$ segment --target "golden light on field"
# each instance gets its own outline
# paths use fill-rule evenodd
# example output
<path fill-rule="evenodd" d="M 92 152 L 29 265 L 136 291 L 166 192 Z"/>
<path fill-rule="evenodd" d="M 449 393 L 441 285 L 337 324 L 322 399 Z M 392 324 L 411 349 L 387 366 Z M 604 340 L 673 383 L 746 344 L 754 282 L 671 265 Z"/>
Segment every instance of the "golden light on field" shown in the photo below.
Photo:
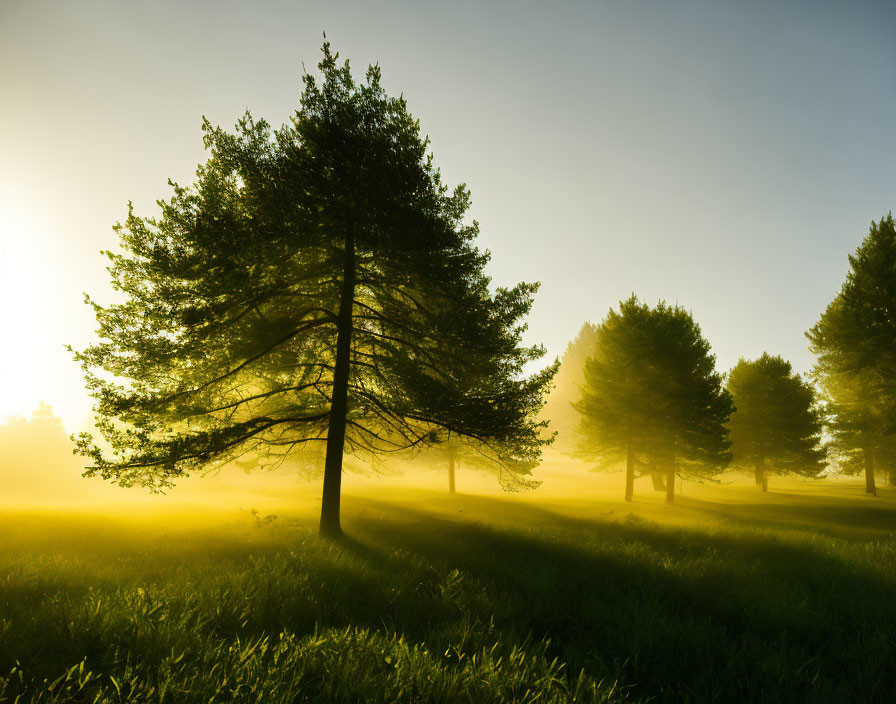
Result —
<path fill-rule="evenodd" d="M 0 545 L 0 703 L 91 701 L 259 702 L 452 701 L 620 704 L 624 701 L 890 701 L 896 621 L 896 378 L 894 158 L 896 2 L 808 3 L 638 2 L 516 3 L 321 2 L 212 3 L 0 0 Z"/>

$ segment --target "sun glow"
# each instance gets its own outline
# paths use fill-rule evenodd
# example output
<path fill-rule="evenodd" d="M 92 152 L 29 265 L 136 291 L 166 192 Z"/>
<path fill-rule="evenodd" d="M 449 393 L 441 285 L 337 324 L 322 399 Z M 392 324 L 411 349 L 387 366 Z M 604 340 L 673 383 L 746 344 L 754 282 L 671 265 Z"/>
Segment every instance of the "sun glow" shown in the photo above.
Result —
<path fill-rule="evenodd" d="M 69 428 L 79 422 L 85 402 L 74 387 L 73 362 L 64 347 L 67 337 L 73 333 L 73 323 L 66 314 L 65 266 L 58 248 L 52 245 L 53 237 L 38 208 L 10 189 L 4 188 L 0 192 L 0 295 L 2 299 L 0 326 L 3 341 L 0 352 L 0 422 L 12 415 L 30 416 L 41 400 L 51 403 Z"/>

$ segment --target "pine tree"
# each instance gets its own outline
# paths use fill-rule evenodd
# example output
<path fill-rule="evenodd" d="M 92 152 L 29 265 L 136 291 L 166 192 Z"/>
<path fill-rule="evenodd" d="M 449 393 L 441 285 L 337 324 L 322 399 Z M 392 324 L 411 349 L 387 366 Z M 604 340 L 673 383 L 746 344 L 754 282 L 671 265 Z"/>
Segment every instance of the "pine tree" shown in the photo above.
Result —
<path fill-rule="evenodd" d="M 385 94 L 377 67 L 371 67 L 360 85 L 325 43 L 320 80 L 307 74 L 299 108 L 290 122 L 277 131 L 247 113 L 233 134 L 205 123 L 205 144 L 211 155 L 191 188 L 177 186 L 157 218 L 138 218 L 132 211 L 119 230 L 123 252 L 109 255 L 112 282 L 126 300 L 106 307 L 94 303 L 101 340 L 78 355 L 96 401 L 97 424 L 109 447 L 105 451 L 88 434 L 80 437 L 80 450 L 94 461 L 87 471 L 122 484 L 162 488 L 195 470 L 247 456 L 283 455 L 312 443 L 325 446 L 321 535 L 338 537 L 343 454 L 372 458 L 428 444 L 447 432 L 493 448 L 508 463 L 539 460 L 545 425 L 536 418 L 556 366 L 528 375 L 525 371 L 544 349 L 520 345 L 536 284 L 492 290 L 485 268 L 490 256 L 475 247 L 478 225 L 464 221 L 471 199 L 465 187 L 447 190 L 405 101 Z"/>
<path fill-rule="evenodd" d="M 471 470 L 483 475 L 490 475 L 496 478 L 499 484 L 505 491 L 514 492 L 534 489 L 541 485 L 541 481 L 532 478 L 532 471 L 537 465 L 536 461 L 521 459 L 509 460 L 510 453 L 493 444 L 485 444 L 469 438 L 455 435 L 433 443 L 415 455 L 411 461 L 416 465 L 431 466 L 446 473 L 448 493 L 454 495 L 457 491 L 457 471 L 462 467 L 466 470 Z"/>
<path fill-rule="evenodd" d="M 586 321 L 574 339 L 570 341 L 561 359 L 559 369 L 541 415 L 550 422 L 550 427 L 556 434 L 554 447 L 565 452 L 575 452 L 577 432 L 580 419 L 579 414 L 575 409 L 574 404 L 581 400 L 581 387 L 584 382 L 584 365 L 587 358 L 594 354 L 598 326 Z"/>
<path fill-rule="evenodd" d="M 813 373 L 820 386 L 833 440 L 832 445 L 842 467 L 848 470 L 864 469 L 867 493 L 876 495 L 875 466 L 880 459 L 890 462 L 883 454 L 892 446 L 896 425 L 896 226 L 891 213 L 877 223 L 872 222 L 869 233 L 854 254 L 849 257 L 850 269 L 839 293 L 807 335 L 811 349 L 818 357 Z"/>
<path fill-rule="evenodd" d="M 780 357 L 765 354 L 753 361 L 741 359 L 728 375 L 727 388 L 732 396 L 735 408 L 729 423 L 733 460 L 736 465 L 748 466 L 754 471 L 756 484 L 767 492 L 767 475 L 790 472 L 806 476 L 817 476 L 825 467 L 825 453 L 821 443 L 823 426 L 821 414 L 816 405 L 814 388 L 791 369 L 791 364 Z"/>
<path fill-rule="evenodd" d="M 583 456 L 597 460 L 600 466 L 608 467 L 624 459 L 626 468 L 625 500 L 631 500 L 636 472 L 663 466 L 666 479 L 667 502 L 674 502 L 674 478 L 678 472 L 705 476 L 717 473 L 730 461 L 728 434 L 725 425 L 732 411 L 732 402 L 715 367 L 715 358 L 690 313 L 679 306 L 671 307 L 662 302 L 652 309 L 633 296 L 620 304 L 619 311 L 611 310 L 598 329 L 595 355 L 585 363 L 581 400 L 576 406 L 581 415 L 579 452 Z"/>

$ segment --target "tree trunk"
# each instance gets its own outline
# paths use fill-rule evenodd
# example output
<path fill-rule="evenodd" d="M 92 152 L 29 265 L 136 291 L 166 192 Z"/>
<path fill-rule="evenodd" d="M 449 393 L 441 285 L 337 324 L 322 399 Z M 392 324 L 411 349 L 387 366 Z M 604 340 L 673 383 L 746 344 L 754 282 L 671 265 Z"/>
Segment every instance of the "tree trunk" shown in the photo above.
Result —
<path fill-rule="evenodd" d="M 864 450 L 866 489 L 866 493 L 877 496 L 874 472 L 874 452 L 872 448 L 867 448 Z"/>
<path fill-rule="evenodd" d="M 456 494 L 455 479 L 455 458 L 453 453 L 449 456 L 448 471 L 449 494 Z"/>
<path fill-rule="evenodd" d="M 764 456 L 756 459 L 755 468 L 755 479 L 756 485 L 761 486 L 763 492 L 767 492 L 767 478 L 765 472 L 765 465 Z"/>
<path fill-rule="evenodd" d="M 670 459 L 670 462 L 666 480 L 666 503 L 670 504 L 674 503 L 675 472 L 675 459 L 674 456 Z"/>
<path fill-rule="evenodd" d="M 890 486 L 896 486 L 896 468 L 889 470 L 888 475 L 888 482 Z"/>
<path fill-rule="evenodd" d="M 666 485 L 662 475 L 658 469 L 652 469 L 650 473 L 654 490 L 657 491 L 666 491 Z"/>
<path fill-rule="evenodd" d="M 625 496 L 625 500 L 630 502 L 633 498 L 634 476 L 634 453 L 632 445 L 628 443 L 626 450 L 626 473 Z"/>
<path fill-rule="evenodd" d="M 350 368 L 353 304 L 356 274 L 353 232 L 349 226 L 345 244 L 345 260 L 339 310 L 337 316 L 337 332 L 336 355 L 328 428 L 319 532 L 321 537 L 336 538 L 341 537 L 340 510 L 342 468 L 348 404 L 348 385 Z"/>

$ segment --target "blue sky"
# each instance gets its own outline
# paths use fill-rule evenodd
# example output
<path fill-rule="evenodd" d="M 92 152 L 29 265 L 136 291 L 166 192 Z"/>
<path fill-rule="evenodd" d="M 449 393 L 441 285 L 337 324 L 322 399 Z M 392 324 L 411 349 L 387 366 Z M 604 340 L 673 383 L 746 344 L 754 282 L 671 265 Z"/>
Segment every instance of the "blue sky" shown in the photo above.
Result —
<path fill-rule="evenodd" d="M 246 108 L 278 125 L 296 108 L 302 68 L 316 66 L 323 31 L 359 73 L 370 62 L 379 62 L 387 90 L 407 96 L 448 182 L 469 184 L 495 282 L 542 281 L 528 335 L 557 356 L 585 319 L 600 320 L 610 306 L 634 292 L 650 302 L 662 298 L 691 308 L 724 368 L 763 351 L 783 354 L 802 372 L 813 364 L 803 336 L 836 292 L 867 226 L 896 205 L 896 2 L 750 2 L 351 2 L 54 2 L 3 0 L 0 4 L 0 283 L 3 287 L 0 416 L 30 413 L 41 398 L 53 404 L 71 427 L 83 421 L 89 408 L 78 370 L 61 345 L 87 343 L 94 325 L 80 293 L 108 297 L 103 260 L 97 250 L 116 246 L 112 227 L 132 199 L 139 213 L 152 214 L 155 199 L 168 196 L 167 178 L 188 183 L 202 155 L 201 117 L 229 127 Z"/>

